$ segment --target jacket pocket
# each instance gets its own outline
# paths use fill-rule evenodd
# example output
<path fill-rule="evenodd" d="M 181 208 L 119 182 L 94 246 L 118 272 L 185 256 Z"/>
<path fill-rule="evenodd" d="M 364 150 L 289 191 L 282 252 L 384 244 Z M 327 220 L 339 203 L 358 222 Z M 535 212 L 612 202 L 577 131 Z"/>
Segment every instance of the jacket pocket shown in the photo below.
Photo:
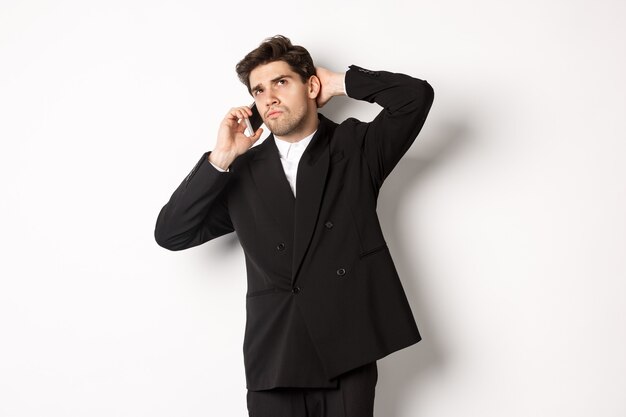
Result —
<path fill-rule="evenodd" d="M 375 254 L 384 250 L 386 250 L 387 246 L 386 242 L 383 244 L 376 247 L 363 252 L 359 254 L 359 258 L 363 259 L 362 258 Z"/>

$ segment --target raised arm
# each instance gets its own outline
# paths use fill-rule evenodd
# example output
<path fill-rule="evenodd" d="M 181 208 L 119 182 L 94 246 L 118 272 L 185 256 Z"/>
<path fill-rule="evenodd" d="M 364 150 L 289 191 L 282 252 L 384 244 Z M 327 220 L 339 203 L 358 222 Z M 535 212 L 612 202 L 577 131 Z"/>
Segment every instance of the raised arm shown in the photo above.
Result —
<path fill-rule="evenodd" d="M 373 71 L 352 65 L 346 74 L 345 81 L 347 95 L 352 98 L 378 104 L 384 108 L 371 123 L 361 123 L 357 126 L 362 149 L 368 163 L 374 184 L 379 188 L 390 173 L 415 140 L 425 121 L 434 99 L 434 90 L 427 81 L 411 77 L 405 74 L 393 73 L 385 71 Z"/>

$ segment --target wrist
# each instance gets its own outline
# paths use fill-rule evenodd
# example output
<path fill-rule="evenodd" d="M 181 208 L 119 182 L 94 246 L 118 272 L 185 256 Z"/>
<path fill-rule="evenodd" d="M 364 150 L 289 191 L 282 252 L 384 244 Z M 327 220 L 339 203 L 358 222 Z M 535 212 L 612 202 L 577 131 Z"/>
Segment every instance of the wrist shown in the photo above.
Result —
<path fill-rule="evenodd" d="M 229 152 L 218 149 L 213 149 L 215 150 L 211 151 L 208 157 L 209 162 L 225 170 L 229 170 L 228 169 L 234 160 L 236 156 Z"/>
<path fill-rule="evenodd" d="M 333 95 L 336 96 L 347 95 L 345 85 L 345 72 L 343 73 L 334 73 L 333 80 Z"/>

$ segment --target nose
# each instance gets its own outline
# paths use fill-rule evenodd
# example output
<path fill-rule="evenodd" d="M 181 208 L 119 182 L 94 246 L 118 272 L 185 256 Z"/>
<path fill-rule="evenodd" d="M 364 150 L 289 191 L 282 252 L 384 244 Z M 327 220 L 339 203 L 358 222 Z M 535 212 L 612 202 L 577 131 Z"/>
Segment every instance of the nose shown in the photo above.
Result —
<path fill-rule="evenodd" d="M 278 98 L 276 96 L 272 90 L 273 89 L 268 89 L 266 96 L 266 106 L 269 108 L 274 105 L 278 104 L 279 102 Z"/>

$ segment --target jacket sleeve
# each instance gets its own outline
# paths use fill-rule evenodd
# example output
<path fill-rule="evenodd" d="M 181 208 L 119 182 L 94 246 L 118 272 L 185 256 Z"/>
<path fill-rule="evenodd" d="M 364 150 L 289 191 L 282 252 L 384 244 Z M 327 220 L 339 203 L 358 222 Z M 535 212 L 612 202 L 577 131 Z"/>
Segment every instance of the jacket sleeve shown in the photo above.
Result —
<path fill-rule="evenodd" d="M 378 104 L 384 108 L 371 123 L 363 123 L 364 133 L 360 135 L 361 147 L 366 159 L 375 185 L 379 189 L 383 182 L 412 144 L 422 128 L 431 107 L 434 97 L 434 91 L 428 82 L 402 74 L 383 71 L 372 71 L 352 65 L 345 75 L 346 92 L 349 97 Z"/>
<path fill-rule="evenodd" d="M 206 152 L 200 159 L 188 175 L 174 192 L 168 202 L 161 210 L 157 219 L 154 235 L 157 243 L 164 248 L 171 250 L 181 250 L 196 246 L 215 238 L 234 231 L 228 210 L 226 199 L 226 190 L 231 174 L 227 172 L 220 172 L 207 160 L 210 152 Z"/>

